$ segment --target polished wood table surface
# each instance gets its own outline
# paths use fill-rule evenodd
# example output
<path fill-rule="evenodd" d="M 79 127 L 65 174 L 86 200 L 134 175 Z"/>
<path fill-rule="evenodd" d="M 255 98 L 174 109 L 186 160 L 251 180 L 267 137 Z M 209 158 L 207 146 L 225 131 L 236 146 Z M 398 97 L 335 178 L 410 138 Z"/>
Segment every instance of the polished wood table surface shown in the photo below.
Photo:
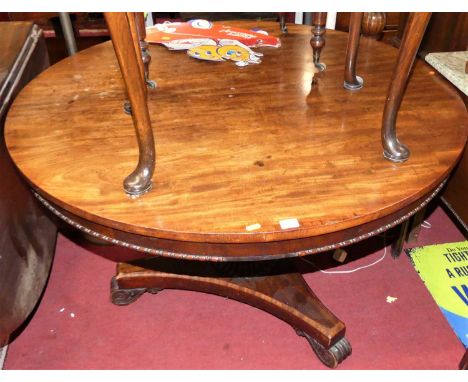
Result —
<path fill-rule="evenodd" d="M 416 62 L 397 121 L 398 137 L 411 149 L 411 157 L 405 163 L 393 163 L 383 158 L 380 137 L 383 107 L 398 50 L 367 38 L 361 39 L 357 70 L 365 85 L 359 92 L 342 89 L 347 33 L 328 31 L 321 59 L 328 67 L 316 76 L 314 87 L 309 27 L 290 25 L 288 35 L 281 35 L 277 23 L 235 23 L 243 27 L 259 27 L 281 37 L 282 47 L 255 49 L 265 54 L 260 64 L 240 68 L 229 62 L 214 63 L 196 60 L 180 51 L 169 51 L 163 46 L 151 46 L 150 76 L 159 86 L 148 94 L 157 154 L 152 191 L 134 199 L 123 192 L 122 181 L 133 169 L 139 155 L 131 118 L 122 108 L 126 95 L 111 42 L 94 46 L 54 65 L 25 88 L 12 107 L 6 123 L 6 140 L 10 155 L 40 200 L 52 212 L 75 227 L 104 241 L 130 248 L 127 263 L 149 256 L 161 262 L 157 266 L 121 264 L 113 286 L 121 291 L 121 304 L 149 289 L 154 292 L 164 287 L 188 288 L 222 294 L 256 305 L 285 319 L 309 340 L 326 364 L 333 367 L 352 351 L 344 339 L 344 324 L 327 311 L 305 284 L 300 289 L 314 308 L 302 308 L 289 284 L 276 271 L 271 275 L 262 274 L 270 260 L 312 254 L 347 245 L 379 233 L 407 220 L 437 194 L 462 152 L 467 137 L 466 110 L 462 101 L 448 83 L 424 62 Z M 200 268 L 225 263 L 251 265 L 268 287 L 251 275 L 221 274 L 226 267 L 217 266 L 215 274 Z M 281 228 L 286 219 L 293 219 L 297 227 Z M 186 271 L 195 263 L 196 273 Z M 292 296 L 281 296 L 289 288 Z M 283 305 L 276 301 L 289 298 Z"/>

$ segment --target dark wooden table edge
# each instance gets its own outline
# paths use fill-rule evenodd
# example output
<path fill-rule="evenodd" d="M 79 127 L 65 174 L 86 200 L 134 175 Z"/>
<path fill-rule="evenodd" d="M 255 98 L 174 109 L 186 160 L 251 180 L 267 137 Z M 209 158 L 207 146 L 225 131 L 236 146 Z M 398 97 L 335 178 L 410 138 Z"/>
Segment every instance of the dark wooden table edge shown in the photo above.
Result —
<path fill-rule="evenodd" d="M 127 248 L 136 252 L 124 261 L 133 261 L 143 257 L 140 253 L 150 256 L 162 256 L 176 259 L 206 261 L 262 261 L 296 257 L 320 253 L 350 245 L 384 232 L 404 222 L 424 207 L 436 196 L 446 183 L 447 178 L 430 192 L 402 209 L 375 220 L 350 229 L 323 235 L 301 239 L 289 239 L 271 242 L 241 243 L 208 243 L 203 243 L 153 238 L 116 229 L 93 222 L 73 214 L 49 201 L 36 190 L 32 190 L 33 194 L 47 210 L 79 231 L 110 244 Z M 278 252 L 276 248 L 282 249 L 281 243 L 286 243 L 288 248 L 295 249 L 291 251 Z"/>

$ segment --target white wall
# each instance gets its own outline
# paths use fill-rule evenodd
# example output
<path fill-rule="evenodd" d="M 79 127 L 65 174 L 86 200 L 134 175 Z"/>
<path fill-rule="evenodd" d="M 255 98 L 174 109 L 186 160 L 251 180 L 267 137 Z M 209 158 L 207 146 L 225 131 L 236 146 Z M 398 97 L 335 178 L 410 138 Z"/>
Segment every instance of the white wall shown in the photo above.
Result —
<path fill-rule="evenodd" d="M 337 12 L 328 12 L 327 15 L 326 29 L 335 29 Z M 296 12 L 295 15 L 295 24 L 304 24 L 304 13 L 306 12 Z"/>

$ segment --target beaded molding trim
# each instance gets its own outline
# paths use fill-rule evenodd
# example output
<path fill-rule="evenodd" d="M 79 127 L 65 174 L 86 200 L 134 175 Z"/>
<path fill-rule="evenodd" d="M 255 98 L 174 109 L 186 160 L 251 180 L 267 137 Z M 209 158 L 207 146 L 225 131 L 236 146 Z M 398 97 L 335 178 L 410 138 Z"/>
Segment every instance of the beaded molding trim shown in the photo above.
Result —
<path fill-rule="evenodd" d="M 381 233 L 403 222 L 427 205 L 443 187 L 448 179 L 445 179 L 421 204 L 394 221 L 367 233 L 333 244 L 300 251 L 277 255 L 259 255 L 251 257 L 234 257 L 212 256 L 197 254 L 187 254 L 168 251 L 136 245 L 103 235 L 84 226 L 64 215 L 39 194 L 33 190 L 34 196 L 49 210 L 55 215 L 78 230 L 102 240 L 124 247 L 134 250 L 154 255 L 187 260 L 210 261 L 216 262 L 233 261 L 251 261 L 256 259 L 263 260 L 267 257 L 271 259 L 276 259 L 303 256 L 319 253 L 350 245 Z"/>

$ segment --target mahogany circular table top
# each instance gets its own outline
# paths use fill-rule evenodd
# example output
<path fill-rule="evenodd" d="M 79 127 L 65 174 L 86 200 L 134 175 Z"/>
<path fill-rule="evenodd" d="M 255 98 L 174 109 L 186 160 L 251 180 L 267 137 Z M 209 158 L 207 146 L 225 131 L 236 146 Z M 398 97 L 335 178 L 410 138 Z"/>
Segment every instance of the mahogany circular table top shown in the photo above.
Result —
<path fill-rule="evenodd" d="M 318 85 L 310 90 L 313 75 L 310 27 L 290 25 L 288 35 L 281 35 L 277 23 L 235 22 L 238 26 L 262 28 L 281 37 L 281 48 L 255 48 L 265 54 L 260 64 L 239 68 L 231 62 L 208 62 L 190 58 L 184 51 L 170 51 L 163 46 L 151 45 L 150 76 L 159 86 L 149 92 L 149 107 L 155 136 L 157 157 L 152 191 L 136 199 L 124 194 L 122 182 L 137 164 L 138 150 L 131 117 L 123 112 L 124 86 L 111 42 L 96 45 L 54 65 L 30 83 L 15 100 L 6 121 L 6 142 L 13 161 L 35 190 L 54 205 L 82 219 L 124 232 L 163 240 L 198 243 L 263 243 L 307 239 L 342 232 L 392 215 L 395 219 L 413 204 L 430 195 L 448 175 L 462 152 L 466 139 L 466 109 L 454 89 L 428 65 L 418 60 L 409 82 L 397 120 L 397 135 L 412 150 L 408 162 L 396 164 L 383 158 L 380 138 L 381 120 L 386 95 L 398 50 L 388 45 L 361 37 L 356 73 L 364 78 L 364 89 L 352 92 L 342 88 L 347 34 L 328 30 L 321 60 L 328 66 L 318 79 Z M 282 229 L 279 221 L 296 218 L 300 227 Z"/>

